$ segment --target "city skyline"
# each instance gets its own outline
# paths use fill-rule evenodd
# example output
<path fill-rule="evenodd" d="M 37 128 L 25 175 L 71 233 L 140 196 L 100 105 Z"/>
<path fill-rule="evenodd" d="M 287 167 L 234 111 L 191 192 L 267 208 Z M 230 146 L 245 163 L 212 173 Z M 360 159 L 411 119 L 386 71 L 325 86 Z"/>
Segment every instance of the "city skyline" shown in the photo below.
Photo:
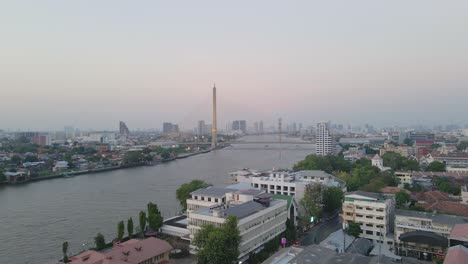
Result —
<path fill-rule="evenodd" d="M 2 95 L 0 106 L 0 124 L 1 129 L 43 130 L 59 129 L 66 125 L 85 128 L 112 129 L 119 120 L 124 120 L 132 128 L 158 128 L 163 121 L 170 121 L 185 127 L 195 127 L 197 120 L 211 120 L 211 85 L 216 81 L 218 89 L 218 124 L 249 117 L 248 121 L 263 120 L 269 124 L 275 124 L 278 117 L 311 125 L 321 120 L 347 124 L 403 125 L 468 124 L 465 100 L 468 96 L 468 78 L 464 70 L 468 68 L 468 42 L 465 11 L 468 5 L 465 1 L 454 1 L 449 4 L 436 1 L 395 2 L 382 4 L 371 1 L 341 4 L 300 2 L 293 5 L 274 1 L 228 3 L 205 2 L 183 4 L 146 2 L 145 7 L 120 1 L 94 3 L 91 10 L 87 1 L 65 4 L 55 1 L 31 2 L 27 6 L 17 2 L 3 3 L 0 13 L 3 22 L 0 31 L 4 37 L 0 51 L 0 71 L 5 74 L 0 80 Z"/>

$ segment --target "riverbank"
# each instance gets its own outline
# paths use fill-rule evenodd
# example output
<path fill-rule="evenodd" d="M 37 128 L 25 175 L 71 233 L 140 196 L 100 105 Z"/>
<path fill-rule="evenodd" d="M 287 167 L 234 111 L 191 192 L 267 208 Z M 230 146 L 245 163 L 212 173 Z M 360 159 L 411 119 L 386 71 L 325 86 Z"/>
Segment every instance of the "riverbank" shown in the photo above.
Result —
<path fill-rule="evenodd" d="M 188 153 L 182 154 L 176 157 L 171 158 L 164 160 L 134 164 L 121 165 L 117 166 L 113 166 L 101 168 L 90 169 L 84 170 L 63 172 L 56 174 L 35 177 L 31 177 L 28 181 L 12 184 L 8 183 L 4 183 L 0 184 L 6 186 L 11 185 L 15 185 L 24 183 L 41 181 L 46 180 L 60 178 L 67 178 L 75 176 L 88 174 L 92 173 L 96 173 L 112 171 L 124 169 L 131 168 L 146 166 L 155 166 L 159 164 L 166 163 L 180 159 L 183 159 L 194 156 L 211 152 L 213 149 L 204 150 L 192 153 Z M 215 149 L 214 150 L 220 149 L 224 148 L 224 146 Z"/>

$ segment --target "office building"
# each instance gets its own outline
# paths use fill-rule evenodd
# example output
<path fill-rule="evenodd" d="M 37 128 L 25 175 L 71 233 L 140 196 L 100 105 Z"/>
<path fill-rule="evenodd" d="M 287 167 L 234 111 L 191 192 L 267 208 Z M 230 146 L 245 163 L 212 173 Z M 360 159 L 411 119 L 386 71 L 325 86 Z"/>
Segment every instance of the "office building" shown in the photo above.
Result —
<path fill-rule="evenodd" d="M 393 237 L 391 234 L 393 230 L 393 222 L 395 203 L 393 199 L 382 194 L 359 191 L 354 191 L 356 192 L 346 193 L 342 208 L 343 210 L 343 229 L 346 229 L 350 222 L 360 223 L 362 232 L 361 232 L 360 237 L 361 237 L 391 245 L 393 244 Z"/>
<path fill-rule="evenodd" d="M 262 136 L 264 133 L 264 126 L 263 121 L 260 121 L 259 124 L 259 132 Z"/>
<path fill-rule="evenodd" d="M 271 194 L 276 194 L 294 196 L 297 201 L 299 201 L 303 198 L 306 186 L 310 184 L 317 184 L 319 183 L 328 186 L 340 187 L 344 191 L 346 191 L 346 186 L 345 182 L 323 171 L 314 170 L 302 171 L 297 171 L 275 170 L 258 172 L 260 171 L 253 171 L 241 170 L 241 171 L 230 172 L 231 177 L 235 178 L 234 182 L 243 183 L 248 183 L 253 188 L 261 190 Z"/>
<path fill-rule="evenodd" d="M 204 120 L 200 120 L 199 122 L 198 120 L 197 135 L 199 137 L 203 136 L 207 134 L 205 121 Z"/>
<path fill-rule="evenodd" d="M 404 256 L 419 258 L 431 261 L 433 259 L 442 257 L 446 254 L 449 243 L 449 237 L 455 225 L 459 224 L 463 224 L 467 222 L 468 218 L 452 215 L 437 214 L 405 210 L 396 210 L 395 221 L 395 253 Z"/>
<path fill-rule="evenodd" d="M 128 128 L 124 122 L 122 121 L 120 121 L 119 126 L 119 131 L 120 135 L 129 135 L 130 133 Z"/>
<path fill-rule="evenodd" d="M 195 211 L 188 212 L 188 228 L 190 232 L 190 238 L 192 242 L 197 233 L 204 225 L 211 224 L 215 226 L 221 226 L 226 220 L 228 216 L 235 216 L 238 221 L 238 230 L 240 231 L 241 241 L 239 248 L 239 260 L 244 261 L 248 259 L 250 253 L 260 249 L 266 243 L 285 231 L 285 224 L 288 216 L 287 201 L 279 199 L 273 199 L 272 195 L 260 190 L 234 190 L 229 188 L 223 191 L 218 188 L 211 187 L 199 190 L 192 193 L 190 198 L 187 203 L 203 198 L 218 197 L 218 204 L 209 207 L 201 208 Z M 191 246 L 192 250 L 197 250 L 193 244 Z M 219 198 L 224 199 L 223 203 Z M 220 196 L 224 192 L 224 197 Z"/>
<path fill-rule="evenodd" d="M 233 121 L 232 126 L 232 130 L 235 131 L 242 131 L 242 133 L 246 134 L 247 132 L 247 122 L 244 120 L 235 120 L 237 121 Z"/>
<path fill-rule="evenodd" d="M 179 126 L 177 124 L 173 124 L 168 122 L 164 122 L 166 123 L 163 123 L 163 134 L 167 135 L 168 134 L 175 133 L 179 133 Z"/>
<path fill-rule="evenodd" d="M 49 135 L 47 134 L 38 134 L 32 137 L 32 143 L 35 144 L 42 146 L 47 146 L 51 145 L 51 140 Z"/>
<path fill-rule="evenodd" d="M 333 150 L 332 145 L 332 138 L 330 134 L 329 126 L 329 122 L 320 122 L 322 123 L 317 123 L 316 130 L 316 155 L 323 156 L 332 154 Z"/>

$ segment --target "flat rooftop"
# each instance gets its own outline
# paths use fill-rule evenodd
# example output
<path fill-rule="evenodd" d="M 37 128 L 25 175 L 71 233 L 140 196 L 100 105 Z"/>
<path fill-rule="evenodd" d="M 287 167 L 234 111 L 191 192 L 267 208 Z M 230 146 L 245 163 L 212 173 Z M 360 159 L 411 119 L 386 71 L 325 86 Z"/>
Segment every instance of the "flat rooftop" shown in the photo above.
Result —
<path fill-rule="evenodd" d="M 468 223 L 468 217 L 459 216 L 453 215 L 440 214 L 436 214 L 424 212 L 420 212 L 407 210 L 403 210 L 397 209 L 395 213 L 396 216 L 402 216 L 418 218 L 423 218 L 430 219 L 435 223 L 450 225 Z"/>
<path fill-rule="evenodd" d="M 261 211 L 267 208 L 263 205 L 257 202 L 253 201 L 249 201 L 238 205 L 232 205 L 231 207 L 223 209 L 221 206 L 216 209 L 221 211 L 221 217 L 224 218 L 228 216 L 236 216 L 239 220 L 246 217 Z M 192 213 L 193 214 L 199 214 L 203 215 L 212 216 L 214 210 L 209 208 L 204 208 L 199 210 Z M 283 202 L 283 200 L 273 200 L 270 202 L 270 206 L 273 206 L 279 203 Z"/>
<path fill-rule="evenodd" d="M 193 192 L 190 194 L 193 195 L 207 196 L 214 197 L 224 197 L 226 193 L 236 192 L 238 190 L 234 189 L 227 188 L 221 187 L 207 187 L 209 188 L 200 189 Z"/>

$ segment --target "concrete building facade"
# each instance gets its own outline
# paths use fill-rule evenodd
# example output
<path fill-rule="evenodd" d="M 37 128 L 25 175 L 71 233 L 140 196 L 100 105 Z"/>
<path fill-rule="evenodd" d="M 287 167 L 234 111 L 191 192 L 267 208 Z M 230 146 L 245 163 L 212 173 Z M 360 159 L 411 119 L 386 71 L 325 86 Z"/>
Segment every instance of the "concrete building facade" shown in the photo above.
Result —
<path fill-rule="evenodd" d="M 330 134 L 329 123 L 327 122 L 319 122 L 321 123 L 317 123 L 316 128 L 316 155 L 323 156 L 332 154 L 333 150 L 332 145 L 332 138 Z"/>

